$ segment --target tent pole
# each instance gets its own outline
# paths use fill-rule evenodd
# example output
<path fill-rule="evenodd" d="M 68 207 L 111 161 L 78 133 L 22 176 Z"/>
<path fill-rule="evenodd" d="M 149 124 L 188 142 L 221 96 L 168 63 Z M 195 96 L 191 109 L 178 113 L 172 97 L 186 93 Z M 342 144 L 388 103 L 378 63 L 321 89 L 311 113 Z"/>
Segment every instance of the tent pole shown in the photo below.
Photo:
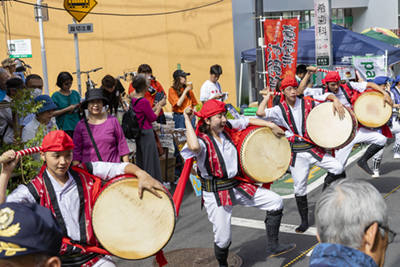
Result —
<path fill-rule="evenodd" d="M 240 72 L 239 88 L 239 92 L 238 105 L 239 109 L 241 105 L 242 86 L 242 82 L 243 72 L 243 63 L 244 65 L 243 61 L 241 61 Z"/>
<path fill-rule="evenodd" d="M 385 76 L 387 76 L 388 70 L 388 53 L 386 49 L 385 51 Z"/>

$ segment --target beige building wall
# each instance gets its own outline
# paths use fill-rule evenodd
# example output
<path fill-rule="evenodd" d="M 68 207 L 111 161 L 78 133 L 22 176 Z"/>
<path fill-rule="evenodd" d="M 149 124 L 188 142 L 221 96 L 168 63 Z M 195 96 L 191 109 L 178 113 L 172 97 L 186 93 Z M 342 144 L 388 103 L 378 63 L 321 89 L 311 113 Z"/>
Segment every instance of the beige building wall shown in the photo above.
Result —
<path fill-rule="evenodd" d="M 136 69 L 141 63 L 147 63 L 152 67 L 153 73 L 167 92 L 172 83 L 172 74 L 180 63 L 184 71 L 192 73 L 187 80 L 193 82 L 195 96 L 199 99 L 201 86 L 209 77 L 209 67 L 214 64 L 220 64 L 224 70 L 220 80 L 221 85 L 224 92 L 230 92 L 228 101 L 236 105 L 236 96 L 234 60 L 232 14 L 232 2 L 226 0 L 214 5 L 186 12 L 166 15 L 126 17 L 89 14 L 83 19 L 82 23 L 93 23 L 94 33 L 79 34 L 79 45 L 81 72 L 99 67 L 104 68 L 90 76 L 99 86 L 102 78 L 106 73 L 115 76 L 122 75 L 125 69 Z M 67 24 L 72 24 L 72 17 L 65 11 L 49 9 L 49 21 L 44 23 L 44 27 L 50 94 L 59 89 L 55 86 L 57 74 L 62 71 L 76 72 L 74 41 L 73 34 L 68 34 Z M 11 39 L 31 39 L 33 57 L 23 60 L 32 67 L 32 73 L 42 75 L 42 69 L 39 33 L 39 25 L 34 19 L 34 10 L 33 6 L 12 2 L 12 7 L 8 5 Z M 210 3 L 214 0 L 193 0 L 189 1 L 167 0 L 140 1 L 134 0 L 97 0 L 98 4 L 91 12 L 106 13 L 139 14 L 160 13 L 186 9 Z M 3 40 L 0 44 L 0 48 L 3 53 L 3 58 L 7 58 L 5 34 L 3 26 L 0 30 L 0 35 Z M 50 7 L 63 8 L 63 0 L 45 0 Z M 86 77 L 82 75 L 82 88 L 83 94 L 86 89 L 85 85 Z M 125 89 L 128 90 L 129 82 L 124 82 Z M 75 75 L 73 89 L 77 90 Z M 33 4 L 36 0 L 28 0 Z M 170 111 L 170 104 L 166 107 Z"/>

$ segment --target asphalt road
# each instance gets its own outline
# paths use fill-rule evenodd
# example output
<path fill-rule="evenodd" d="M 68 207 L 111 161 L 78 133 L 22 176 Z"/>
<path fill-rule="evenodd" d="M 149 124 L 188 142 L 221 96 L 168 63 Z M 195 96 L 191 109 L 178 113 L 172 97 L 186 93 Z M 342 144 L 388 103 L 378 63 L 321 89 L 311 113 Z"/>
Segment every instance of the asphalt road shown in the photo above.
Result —
<path fill-rule="evenodd" d="M 297 226 L 301 221 L 293 198 L 284 199 L 284 215 L 281 222 L 285 228 L 283 232 L 281 226 L 280 243 L 296 243 L 297 247 L 293 250 L 280 256 L 273 258 L 266 258 L 267 240 L 265 229 L 262 227 L 266 212 L 253 208 L 247 208 L 240 206 L 234 207 L 232 222 L 232 233 L 233 239 L 230 251 L 236 254 L 242 259 L 244 267 L 281 266 L 305 267 L 309 265 L 309 256 L 298 257 L 317 243 L 313 230 L 315 205 L 321 194 L 322 187 L 318 186 L 308 194 L 309 205 L 310 209 L 309 218 L 312 227 L 305 234 L 296 234 L 292 228 Z M 213 238 L 212 225 L 208 220 L 205 210 L 200 210 L 200 199 L 195 197 L 189 181 L 188 182 L 174 234 L 164 249 L 165 252 L 186 248 L 213 248 Z M 346 169 L 348 179 L 354 178 L 365 179 L 377 188 L 385 198 L 388 207 L 390 228 L 400 234 L 400 204 L 399 189 L 386 196 L 394 189 L 400 185 L 399 172 L 400 160 L 393 159 L 393 151 L 392 146 L 394 139 L 390 139 L 385 150 L 381 168 L 381 176 L 378 180 L 370 177 L 353 162 L 348 165 Z M 400 266 L 400 238 L 398 235 L 392 244 L 387 247 L 385 267 Z M 153 257 L 137 261 L 128 261 L 116 258 L 117 267 L 127 267 L 152 266 Z M 361 157 L 360 152 L 353 157 Z M 188 267 L 193 265 L 188 263 Z"/>

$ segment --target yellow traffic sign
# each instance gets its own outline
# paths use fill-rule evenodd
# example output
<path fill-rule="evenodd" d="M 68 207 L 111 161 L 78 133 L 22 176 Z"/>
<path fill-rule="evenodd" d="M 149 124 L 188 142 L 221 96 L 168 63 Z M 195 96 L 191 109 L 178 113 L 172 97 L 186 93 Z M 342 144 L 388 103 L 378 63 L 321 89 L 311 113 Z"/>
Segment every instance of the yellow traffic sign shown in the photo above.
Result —
<path fill-rule="evenodd" d="M 95 0 L 64 0 L 64 7 L 67 12 L 74 18 L 79 22 L 81 22 L 90 11 L 97 5 L 97 1 Z"/>

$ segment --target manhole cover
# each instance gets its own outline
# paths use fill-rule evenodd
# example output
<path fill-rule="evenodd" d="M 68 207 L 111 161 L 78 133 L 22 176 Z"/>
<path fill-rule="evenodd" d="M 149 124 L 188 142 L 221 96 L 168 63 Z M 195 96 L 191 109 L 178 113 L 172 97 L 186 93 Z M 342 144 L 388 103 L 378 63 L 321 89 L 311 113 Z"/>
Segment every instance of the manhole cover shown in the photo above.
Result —
<path fill-rule="evenodd" d="M 186 249 L 181 249 L 168 252 L 164 253 L 168 263 L 165 267 L 217 267 L 219 266 L 218 262 L 215 257 L 214 249 L 208 248 L 190 248 Z M 228 261 L 228 267 L 240 267 L 242 264 L 242 259 L 234 253 L 229 252 Z M 156 261 L 154 258 L 153 263 L 153 267 L 159 267 Z"/>

